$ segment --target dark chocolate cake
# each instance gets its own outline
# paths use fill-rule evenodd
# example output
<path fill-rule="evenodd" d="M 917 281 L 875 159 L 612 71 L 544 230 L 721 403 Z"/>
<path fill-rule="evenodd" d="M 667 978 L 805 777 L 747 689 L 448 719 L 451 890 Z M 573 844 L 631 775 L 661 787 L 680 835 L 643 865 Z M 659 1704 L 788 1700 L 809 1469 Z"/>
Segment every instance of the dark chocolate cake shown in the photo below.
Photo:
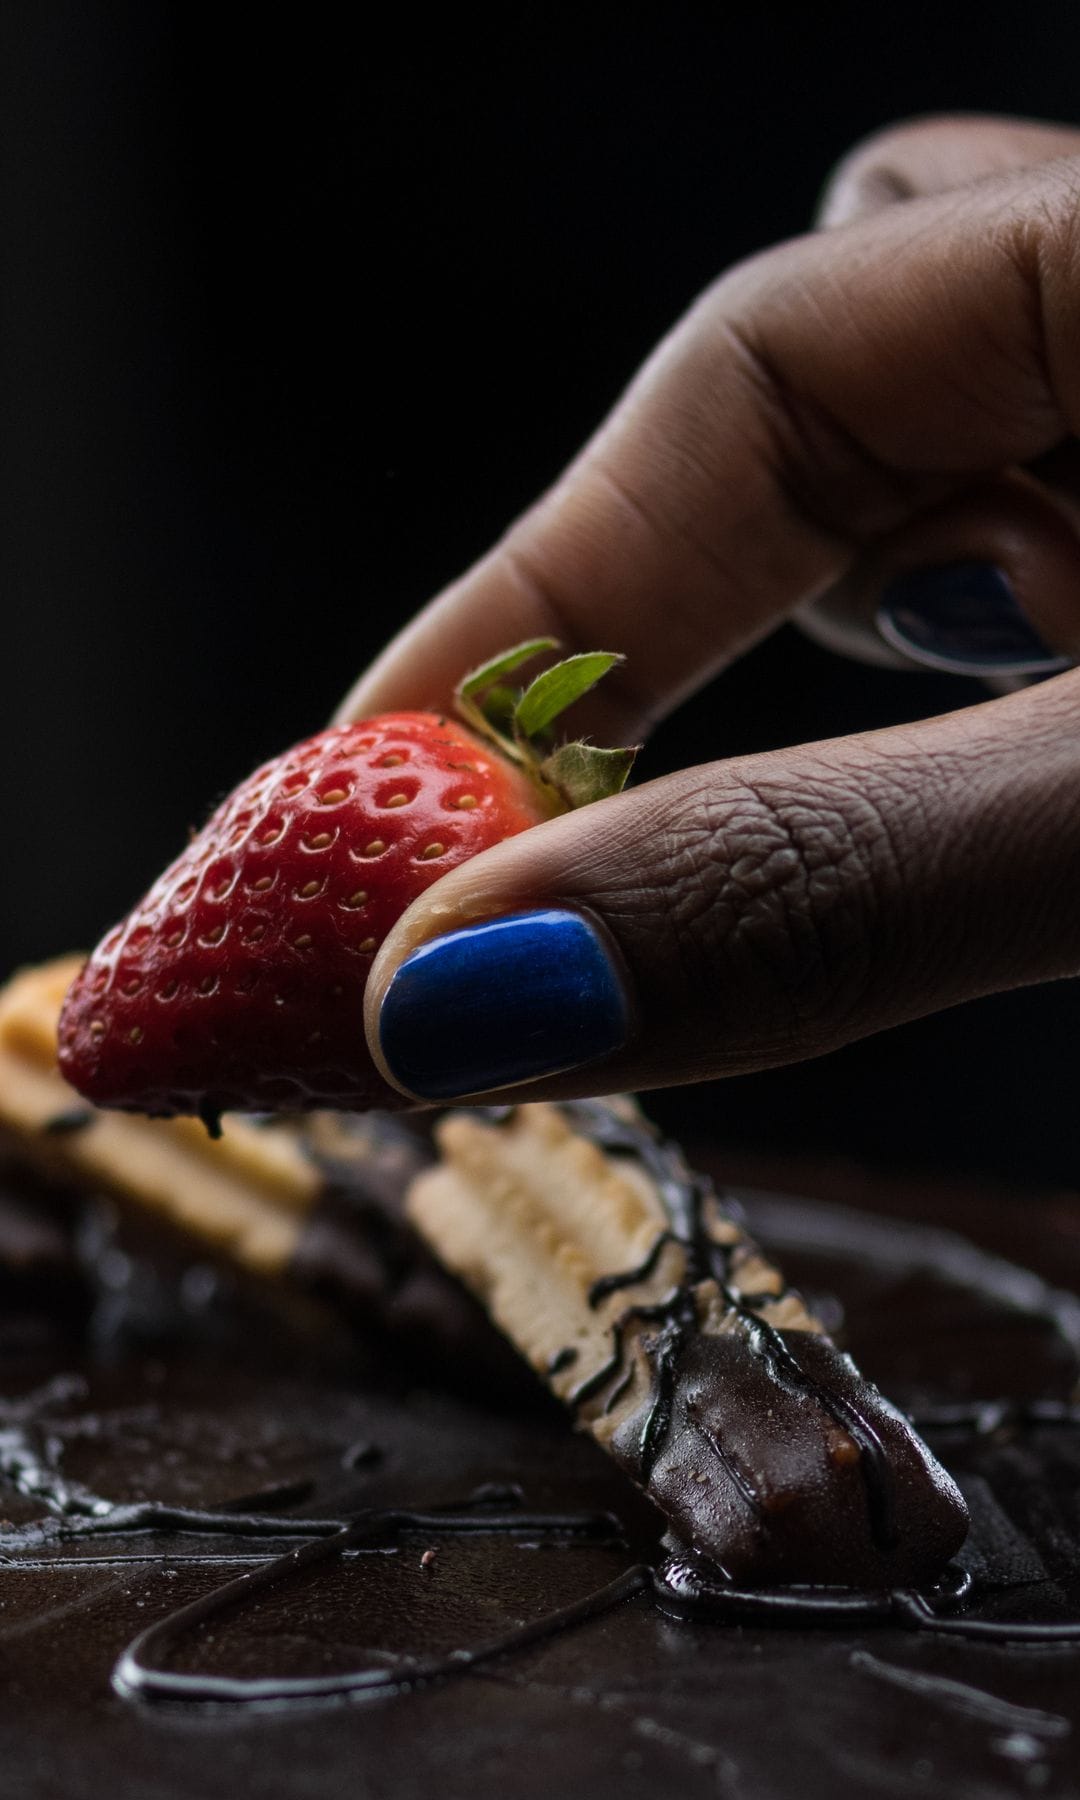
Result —
<path fill-rule="evenodd" d="M 709 1572 L 665 1553 L 662 1521 L 606 1456 L 545 1400 L 447 1380 L 447 1357 L 405 1362 L 389 1337 L 357 1345 L 198 1261 L 173 1267 L 11 1182 L 0 1206 L 0 1256 L 6 1305 L 0 1340 L 0 1646 L 5 1670 L 2 1743 L 11 1792 L 95 1797 L 112 1788 L 146 1796 L 422 1795 L 591 1796 L 606 1782 L 632 1800 L 671 1795 L 1071 1795 L 1080 1791 L 1080 1417 L 1074 1405 L 1080 1366 L 1080 1235 L 1069 1212 L 992 1203 L 938 1200 L 928 1225 L 911 1197 L 904 1224 L 875 1211 L 872 1192 L 859 1209 L 750 1192 L 741 1197 L 750 1226 L 865 1370 L 915 1421 L 966 1497 L 972 1531 L 935 1592 L 854 1590 L 828 1604 L 789 1592 L 772 1612 L 759 1593 L 711 1593 Z"/>

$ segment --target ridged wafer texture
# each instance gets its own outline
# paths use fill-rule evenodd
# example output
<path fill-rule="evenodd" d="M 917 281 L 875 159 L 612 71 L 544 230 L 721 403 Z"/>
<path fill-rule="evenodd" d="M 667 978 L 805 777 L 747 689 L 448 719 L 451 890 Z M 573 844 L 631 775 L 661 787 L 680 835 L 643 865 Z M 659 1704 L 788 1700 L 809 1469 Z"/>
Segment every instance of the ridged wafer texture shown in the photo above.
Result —
<path fill-rule="evenodd" d="M 61 1077 L 57 1068 L 57 1021 L 64 996 L 82 961 L 72 956 L 19 972 L 0 992 L 0 1140 L 38 1169 L 134 1204 L 256 1273 L 275 1276 L 285 1268 L 294 1250 L 302 1221 L 312 1209 L 320 1188 L 320 1176 L 287 1129 L 261 1129 L 235 1119 L 219 1142 L 213 1142 L 200 1122 L 189 1118 L 162 1120 L 101 1112 L 88 1105 Z"/>
<path fill-rule="evenodd" d="M 569 1110 L 534 1104 L 518 1108 L 502 1127 L 462 1112 L 449 1116 L 436 1132 L 443 1162 L 412 1186 L 407 1209 L 415 1224 L 466 1282 L 559 1398 L 568 1403 L 610 1361 L 613 1329 L 628 1307 L 627 1287 L 596 1295 L 597 1285 L 622 1272 L 641 1268 L 656 1251 L 653 1267 L 632 1285 L 634 1306 L 656 1305 L 688 1278 L 687 1245 L 660 1241 L 671 1226 L 659 1189 L 641 1162 L 614 1158 L 576 1127 Z M 706 1229 L 728 1263 L 732 1290 L 764 1297 L 761 1313 L 776 1325 L 804 1331 L 822 1331 L 799 1296 L 785 1289 L 782 1277 L 710 1195 Z M 648 1320 L 632 1320 L 623 1331 L 623 1347 L 634 1378 L 613 1404 L 611 1391 L 626 1371 L 576 1404 L 579 1418 L 605 1446 L 639 1404 L 651 1380 L 643 1342 L 651 1330 Z M 695 1305 L 704 1330 L 732 1329 L 733 1315 L 713 1277 L 695 1283 Z M 617 1103 L 629 1125 L 643 1131 L 641 1116 L 625 1101 Z"/>
<path fill-rule="evenodd" d="M 502 1402 L 533 1404 L 538 1395 L 527 1371 L 463 1288 L 446 1274 L 403 1217 L 406 1185 L 434 1155 L 426 1128 L 371 1112 L 361 1116 L 315 1112 L 272 1125 L 229 1116 L 216 1140 L 193 1118 L 157 1119 L 97 1109 L 78 1096 L 57 1071 L 56 1044 L 60 1003 L 80 960 L 70 956 L 17 974 L 0 991 L 0 1159 L 15 1182 L 39 1176 L 75 1196 L 114 1201 L 124 1234 L 133 1226 L 138 1253 L 175 1265 L 176 1254 L 213 1260 L 257 1279 L 263 1298 L 312 1329 L 333 1330 L 342 1318 L 372 1345 L 392 1345 L 395 1358 L 424 1369 L 436 1356 L 446 1385 L 464 1384 Z"/>
<path fill-rule="evenodd" d="M 939 1569 L 964 1538 L 967 1514 L 958 1491 L 901 1414 L 863 1378 L 703 1179 L 691 1173 L 673 1146 L 662 1144 L 630 1102 L 524 1106 L 493 1114 L 452 1113 L 436 1132 L 443 1160 L 413 1182 L 407 1210 L 419 1230 L 596 1440 L 656 1502 L 681 1540 L 741 1580 L 889 1583 L 923 1579 Z"/>

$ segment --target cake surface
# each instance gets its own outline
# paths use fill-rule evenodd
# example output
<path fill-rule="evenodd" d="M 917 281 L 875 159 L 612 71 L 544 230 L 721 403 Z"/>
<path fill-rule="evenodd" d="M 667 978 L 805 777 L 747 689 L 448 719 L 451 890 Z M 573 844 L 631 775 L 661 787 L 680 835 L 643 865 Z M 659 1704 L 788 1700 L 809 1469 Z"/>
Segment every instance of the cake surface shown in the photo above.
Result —
<path fill-rule="evenodd" d="M 15 1334 L 0 1357 L 2 1738 L 12 1790 L 94 1797 L 112 1787 L 154 1796 L 417 1795 L 593 1796 L 602 1782 L 634 1800 L 670 1795 L 1074 1794 L 1080 1775 L 1080 1645 L 972 1641 L 860 1618 L 828 1629 L 673 1620 L 646 1591 L 465 1674 L 361 1701 L 212 1706 L 120 1698 L 111 1682 L 119 1658 L 144 1629 L 292 1547 L 301 1516 L 334 1519 L 364 1507 L 438 1511 L 459 1502 L 506 1519 L 519 1507 L 539 1519 L 532 1531 L 440 1532 L 436 1523 L 330 1560 L 175 1638 L 161 1659 L 173 1670 L 201 1676 L 287 1679 L 391 1668 L 492 1639 L 576 1602 L 660 1553 L 655 1516 L 593 1442 L 541 1407 L 529 1412 L 445 1391 L 437 1358 L 407 1377 L 385 1357 L 301 1344 L 234 1301 L 189 1294 L 152 1341 L 125 1321 L 123 1272 L 106 1268 L 113 1311 L 106 1331 L 98 1292 L 87 1331 L 43 1310 L 39 1331 Z M 1070 1409 L 1078 1378 L 1080 1251 L 1069 1215 L 979 1206 L 992 1256 L 943 1229 L 966 1210 L 935 1203 L 930 1227 L 816 1203 L 748 1196 L 748 1222 L 866 1369 L 901 1406 L 911 1407 L 969 1501 L 973 1530 L 959 1557 L 976 1584 L 966 1613 L 981 1620 L 1080 1620 L 1080 1434 Z M 237 1513 L 233 1529 L 143 1529 L 134 1513 L 126 1530 L 63 1536 L 63 1502 L 91 1520 L 95 1498 Z M 281 1520 L 281 1537 L 248 1534 L 243 1513 Z"/>

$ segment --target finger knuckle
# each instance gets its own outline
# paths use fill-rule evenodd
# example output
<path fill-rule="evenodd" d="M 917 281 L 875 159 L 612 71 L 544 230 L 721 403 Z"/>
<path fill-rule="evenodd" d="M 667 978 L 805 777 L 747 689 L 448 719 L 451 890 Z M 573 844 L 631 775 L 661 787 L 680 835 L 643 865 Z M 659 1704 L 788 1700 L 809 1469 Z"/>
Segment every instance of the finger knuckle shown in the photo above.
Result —
<path fill-rule="evenodd" d="M 911 141 L 931 134 L 949 123 L 945 115 L 917 119 L 893 121 L 857 140 L 845 153 L 830 173 L 819 210 L 827 211 L 832 197 L 841 187 L 878 193 L 884 202 L 910 198 L 915 190 L 906 171 Z"/>
<path fill-rule="evenodd" d="M 1080 258 L 1080 155 L 1063 155 L 1031 172 L 1020 191 L 1010 198 L 1004 223 L 1005 233 L 1018 267 L 1035 294 L 1042 295 L 1058 290 L 1075 295 L 1075 281 Z"/>

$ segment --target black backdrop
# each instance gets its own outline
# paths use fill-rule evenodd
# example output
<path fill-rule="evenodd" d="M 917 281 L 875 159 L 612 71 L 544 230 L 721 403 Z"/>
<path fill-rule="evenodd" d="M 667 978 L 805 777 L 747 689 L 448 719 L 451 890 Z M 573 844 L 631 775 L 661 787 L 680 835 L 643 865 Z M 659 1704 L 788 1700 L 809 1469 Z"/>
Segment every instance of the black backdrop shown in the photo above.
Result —
<path fill-rule="evenodd" d="M 860 135 L 894 118 L 946 108 L 1076 117 L 1077 16 L 1067 7 L 965 9 L 668 7 L 630 19 L 625 8 L 509 8 L 495 25 L 405 8 L 376 26 L 359 9 L 208 7 L 162 1 L 4 0 L 0 8 L 0 362 L 0 568 L 6 671 L 0 721 L 0 944 L 6 965 L 89 942 L 135 897 L 213 798 L 260 758 L 319 724 L 360 666 L 408 613 L 485 546 L 574 450 L 666 324 L 724 264 L 806 224 L 829 165 Z M 973 1004 L 800 1068 L 657 1097 L 658 1110 L 681 1129 L 709 1125 L 732 1144 L 1071 1180 L 1076 1176 L 1074 1047 L 1080 1022 L 1075 983 Z M 937 711 L 971 698 L 965 683 L 853 670 L 785 631 L 679 714 L 649 747 L 646 771 Z"/>

